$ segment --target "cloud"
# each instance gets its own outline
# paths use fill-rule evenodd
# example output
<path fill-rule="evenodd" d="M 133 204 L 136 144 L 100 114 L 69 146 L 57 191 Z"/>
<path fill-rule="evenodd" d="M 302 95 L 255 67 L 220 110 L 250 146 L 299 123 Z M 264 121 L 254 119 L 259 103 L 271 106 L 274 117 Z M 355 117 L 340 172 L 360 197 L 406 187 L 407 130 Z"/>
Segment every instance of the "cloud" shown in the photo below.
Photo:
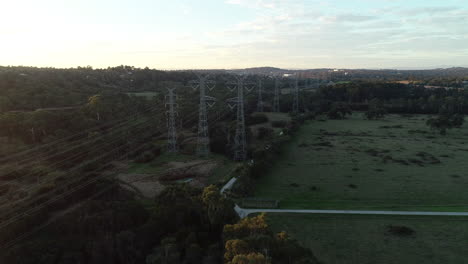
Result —
<path fill-rule="evenodd" d="M 277 7 L 278 1 L 268 0 L 228 0 L 224 2 L 232 5 L 238 5 L 250 8 L 256 8 L 254 9 L 265 8 L 272 9 Z"/>

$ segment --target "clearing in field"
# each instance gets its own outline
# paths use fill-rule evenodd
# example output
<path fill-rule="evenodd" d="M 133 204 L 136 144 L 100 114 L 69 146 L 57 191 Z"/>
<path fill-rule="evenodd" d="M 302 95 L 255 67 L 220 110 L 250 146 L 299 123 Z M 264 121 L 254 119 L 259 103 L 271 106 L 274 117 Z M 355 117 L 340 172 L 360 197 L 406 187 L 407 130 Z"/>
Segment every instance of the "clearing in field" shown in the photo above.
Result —
<path fill-rule="evenodd" d="M 166 153 L 149 162 L 143 163 L 131 162 L 127 167 L 124 173 L 120 173 L 117 177 L 127 189 L 135 190 L 144 197 L 149 198 L 154 198 L 169 185 L 176 183 L 187 183 L 193 187 L 202 188 L 212 184 L 220 184 L 225 182 L 229 179 L 237 164 L 220 155 L 212 154 L 209 157 L 202 159 L 190 155 Z"/>
<path fill-rule="evenodd" d="M 468 143 L 468 125 L 450 131 L 444 136 L 430 130 L 425 124 L 427 116 L 422 115 L 408 116 L 390 115 L 382 120 L 366 120 L 362 114 L 358 113 L 345 120 L 317 120 L 306 123 L 298 132 L 291 143 L 286 146 L 282 155 L 267 173 L 261 177 L 256 187 L 255 197 L 276 199 L 280 200 L 280 208 L 333 209 L 365 209 L 455 211 L 468 211 Z"/>
<path fill-rule="evenodd" d="M 468 225 L 466 218 L 452 217 L 419 217 L 385 216 L 333 215 L 276 214 L 268 214 L 269 223 L 276 232 L 287 231 L 289 235 L 296 239 L 304 246 L 310 248 L 321 263 L 373 264 L 377 263 L 382 264 L 447 263 L 465 263 L 468 258 L 468 254 L 466 250 L 468 243 L 465 236 Z"/>

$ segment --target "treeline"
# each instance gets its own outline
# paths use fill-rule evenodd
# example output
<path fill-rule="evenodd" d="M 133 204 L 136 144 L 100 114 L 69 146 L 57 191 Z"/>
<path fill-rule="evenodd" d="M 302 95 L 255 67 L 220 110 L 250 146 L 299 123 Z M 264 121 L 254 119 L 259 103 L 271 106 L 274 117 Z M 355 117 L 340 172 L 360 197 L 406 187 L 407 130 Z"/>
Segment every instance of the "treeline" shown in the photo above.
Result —
<path fill-rule="evenodd" d="M 147 68 L 143 69 L 127 66 L 120 66 L 104 69 L 81 68 L 67 69 L 44 68 L 28 67 L 0 67 L 0 111 L 26 110 L 30 111 L 40 108 L 59 107 L 85 104 L 90 96 L 107 92 L 117 92 L 122 93 L 144 91 L 161 91 L 163 81 L 171 81 L 186 82 L 193 78 L 193 74 L 189 72 L 175 71 L 171 72 L 152 70 Z"/>
<path fill-rule="evenodd" d="M 337 84 L 333 86 L 320 87 L 317 100 L 315 103 L 317 108 L 324 108 L 329 107 L 334 102 L 343 102 L 348 103 L 354 110 L 367 110 L 369 102 L 373 99 L 377 99 L 384 103 L 385 107 L 389 112 L 402 113 L 437 114 L 442 106 L 450 103 L 456 112 L 468 114 L 468 91 L 461 89 L 427 89 L 420 85 L 408 85 L 397 83 L 358 81 L 356 82 Z"/>
<path fill-rule="evenodd" d="M 89 97 L 87 103 L 82 106 L 74 108 L 53 110 L 45 109 L 41 110 L 21 112 L 21 111 L 0 113 L 0 136 L 6 137 L 10 141 L 19 140 L 27 144 L 43 143 L 68 136 L 102 124 L 102 129 L 106 128 L 106 124 L 110 125 L 110 121 L 121 119 L 128 116 L 143 114 L 156 107 L 163 108 L 161 101 L 154 100 L 154 101 L 147 100 L 143 97 L 131 97 L 125 94 L 103 94 Z"/>

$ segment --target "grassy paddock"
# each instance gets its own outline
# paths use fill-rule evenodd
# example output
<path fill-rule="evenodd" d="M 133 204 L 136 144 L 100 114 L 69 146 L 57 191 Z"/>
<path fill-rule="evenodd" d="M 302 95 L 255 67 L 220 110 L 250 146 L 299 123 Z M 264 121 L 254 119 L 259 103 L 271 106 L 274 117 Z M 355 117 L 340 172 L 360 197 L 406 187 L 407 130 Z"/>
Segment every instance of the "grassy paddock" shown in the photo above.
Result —
<path fill-rule="evenodd" d="M 389 115 L 385 119 L 372 121 L 364 119 L 362 114 L 358 113 L 345 120 L 309 121 L 298 132 L 291 144 L 285 147 L 284 154 L 258 182 L 255 196 L 259 198 L 272 198 L 280 200 L 280 208 L 339 209 L 371 209 L 453 211 L 468 211 L 468 124 L 459 129 L 450 130 L 445 137 L 429 130 L 425 123 L 428 116 L 418 115 L 407 117 L 396 115 Z"/>
<path fill-rule="evenodd" d="M 269 223 L 275 231 L 286 231 L 304 246 L 310 248 L 322 263 L 333 264 L 373 264 L 377 263 L 383 264 L 446 263 L 465 263 L 468 258 L 466 231 L 468 227 L 468 218 L 462 217 L 421 217 L 387 216 L 335 215 L 274 214 L 268 214 Z M 390 226 L 407 227 L 415 232 L 412 234 L 398 234 L 390 231 Z"/>

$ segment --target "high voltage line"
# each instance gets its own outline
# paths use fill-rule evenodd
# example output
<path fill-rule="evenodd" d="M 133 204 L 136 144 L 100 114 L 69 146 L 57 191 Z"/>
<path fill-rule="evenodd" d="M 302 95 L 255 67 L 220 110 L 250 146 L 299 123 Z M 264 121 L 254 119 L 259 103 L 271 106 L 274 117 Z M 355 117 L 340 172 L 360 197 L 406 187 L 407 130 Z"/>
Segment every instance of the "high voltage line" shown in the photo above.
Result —
<path fill-rule="evenodd" d="M 119 142 L 122 138 L 126 136 L 127 135 L 121 135 L 117 137 L 112 139 L 113 140 L 106 142 L 102 142 L 106 145 L 100 144 L 100 145 L 98 144 L 94 145 L 94 149 L 102 149 L 104 145 L 105 146 L 112 146 L 115 144 L 113 143 Z M 152 126 L 152 124 L 148 122 L 143 122 L 138 124 L 139 126 L 143 124 L 145 126 L 141 128 L 144 132 L 146 132 L 148 128 Z M 69 169 L 68 170 L 68 171 L 76 169 L 78 169 L 86 165 L 80 164 L 74 167 Z M 86 153 L 81 153 L 77 155 L 88 154 Z M 35 188 L 33 187 L 29 188 L 31 189 Z M 129 128 L 124 128 L 127 129 Z M 55 164 L 50 164 L 53 165 Z M 0 208 L 2 207 L 1 205 Z"/>
<path fill-rule="evenodd" d="M 120 150 L 122 148 L 127 146 L 120 146 L 118 147 L 113 149 L 112 151 L 100 156 L 99 158 L 105 156 L 107 155 L 105 154 L 113 153 Z M 88 174 L 92 174 L 94 172 L 98 172 L 98 171 L 106 166 L 107 166 L 108 163 L 103 164 L 105 165 L 98 167 L 100 168 L 92 171 L 92 172 L 88 172 Z M 4 225 L 5 227 L 5 222 L 9 223 L 10 224 L 14 222 L 10 219 L 1 223 L 0 224 L 0 230 Z M 68 185 L 71 185 L 77 183 L 81 181 L 81 179 L 80 178 L 70 183 L 69 181 Z M 98 176 L 96 179 L 91 179 L 90 182 L 94 182 L 100 179 Z M 145 142 L 144 144 L 143 142 L 139 148 L 144 147 Z M 34 199 L 38 200 L 43 197 L 37 197 Z M 25 215 L 24 214 L 23 212 L 20 216 L 16 216 L 16 218 L 21 217 L 21 215 Z M 160 130 L 156 132 L 158 133 L 162 133 L 162 130 Z M 35 208 L 37 209 L 38 207 L 36 206 Z M 86 186 L 89 185 L 88 183 Z"/>
<path fill-rule="evenodd" d="M 16 239 L 8 243 L 4 248 L 6 248 L 10 247 L 18 242 L 25 237 L 38 230 L 33 230 L 32 232 L 26 233 L 19 237 L 21 239 Z M 0 229 L 1 229 L 16 221 L 21 216 L 17 216 L 1 223 L 0 224 Z M 80 186 L 77 186 L 81 188 L 76 188 L 74 189 L 75 191 L 83 188 L 91 184 L 100 180 L 99 178 L 95 180 L 93 179 L 82 185 Z M 45 205 L 44 203 L 39 206 L 36 206 L 32 211 L 36 210 L 40 209 L 49 203 L 51 203 L 58 200 L 56 196 L 56 198 L 48 201 L 47 201 Z M 99 167 L 101 168 L 94 170 L 98 171 L 104 167 Z M 72 193 L 72 191 L 70 191 L 66 194 L 68 194 Z M 45 227 L 46 226 L 41 226 L 41 228 Z M 25 214 L 21 215 L 24 216 L 24 215 Z"/>
<path fill-rule="evenodd" d="M 79 165 L 74 168 L 72 169 L 78 169 L 84 165 Z M 192 121 L 190 120 L 186 120 L 186 122 Z M 193 117 L 195 117 L 193 113 L 192 116 Z M 118 139 L 117 139 L 113 141 L 118 141 Z M 102 157 L 106 155 L 101 155 L 103 156 L 99 156 Z M 100 146 L 97 146 L 98 149 Z M 0 208 L 3 207 L 5 206 L 1 206 Z M 32 189 L 35 187 L 30 188 Z M 44 196 L 47 194 L 42 195 Z M 39 198 L 41 198 L 40 196 Z M 146 129 L 145 130 L 146 132 Z"/>
<path fill-rule="evenodd" d="M 74 138 L 79 136 L 80 135 L 86 135 L 91 132 L 98 129 L 103 128 L 122 121 L 128 119 L 128 117 L 127 117 L 117 120 L 111 121 L 104 123 L 102 123 L 98 125 L 80 132 L 70 135 L 60 139 L 55 140 L 39 146 L 31 148 L 31 149 L 24 150 L 18 153 L 10 155 L 6 157 L 0 159 L 0 163 L 2 163 L 10 160 L 16 157 L 21 155 L 25 155 L 32 152 L 58 144 Z M 140 111 L 136 110 L 135 109 L 134 113 L 138 113 Z M 133 108 L 136 109 L 137 107 Z"/>
<path fill-rule="evenodd" d="M 250 90 L 244 86 L 244 81 L 245 77 L 239 77 L 237 80 L 237 96 L 232 102 L 236 103 L 237 113 L 236 131 L 234 153 L 234 159 L 240 161 L 245 160 L 246 156 L 246 145 L 245 124 L 244 101 L 244 89 Z M 74 158 L 79 158 L 83 153 L 79 153 L 53 164 L 48 164 L 49 166 L 60 165 L 66 161 L 71 160 Z M 105 138 L 109 135 L 106 134 L 101 137 L 94 138 L 93 141 L 81 143 L 73 147 L 75 148 L 85 146 L 88 144 L 94 143 L 101 139 Z M 200 129 L 200 127 L 205 127 L 205 125 L 200 125 L 200 123 L 204 123 L 206 119 L 200 117 L 205 115 L 203 109 L 199 112 L 199 131 L 207 131 L 207 129 Z M 128 133 L 124 135 L 120 135 L 112 141 L 105 142 L 106 146 L 110 146 L 120 141 L 122 137 L 128 136 Z M 200 108 L 204 108 L 201 106 L 207 106 L 203 102 L 207 102 L 203 92 L 201 92 L 200 101 Z M 275 91 L 275 95 L 279 95 L 278 79 L 276 79 Z M 262 89 L 260 79 L 259 86 L 259 97 L 261 97 Z M 58 155 L 55 152 L 53 155 L 42 159 L 46 160 Z M 79 165 L 72 168 L 75 169 L 83 167 L 83 165 Z M 117 131 L 110 132 L 110 136 L 115 135 Z M 174 106 L 174 101 L 169 102 L 169 106 Z M 68 149 L 59 154 L 71 151 L 73 149 Z M 95 145 L 97 150 L 98 146 L 102 148 L 102 145 Z M 51 143 L 51 145 L 57 144 L 59 143 Z M 57 142 L 63 141 L 65 139 L 62 139 Z M 175 135 L 175 133 L 170 133 L 171 135 Z M 259 102 L 262 102 L 261 98 L 260 98 Z M 126 130 L 126 127 L 121 128 Z M 35 160 L 37 164 L 39 161 Z M 138 123 L 133 125 L 139 125 Z M 176 138 L 172 136 L 171 138 Z"/>
<path fill-rule="evenodd" d="M 245 82 L 245 76 L 237 77 L 235 88 L 237 88 L 237 97 L 229 99 L 227 103 L 234 103 L 237 111 L 236 120 L 236 129 L 234 153 L 234 159 L 240 161 L 245 160 L 247 153 L 246 146 L 244 98 L 244 88 L 248 91 L 253 90 Z M 210 99 L 212 103 L 214 98 L 211 98 L 205 95 L 205 89 L 200 89 L 210 81 L 199 79 L 200 101 L 198 115 L 199 119 L 197 143 L 197 154 L 202 155 L 209 152 L 208 121 L 206 107 Z M 54 202 L 64 197 L 96 182 L 102 178 L 97 177 L 83 182 L 83 177 L 66 182 L 67 187 L 76 186 L 64 193 L 12 217 L 0 223 L 0 230 L 31 212 L 37 211 Z M 110 147 L 128 137 L 128 131 L 129 127 L 125 127 L 125 123 L 131 123 L 131 119 L 129 121 L 119 124 L 120 128 L 98 137 L 89 142 L 80 143 L 72 148 L 58 154 L 62 154 L 70 151 L 74 148 L 82 147 L 92 143 L 99 143 L 92 146 L 97 150 L 106 147 Z M 77 170 L 82 168 L 90 162 L 94 162 L 110 158 L 114 155 L 114 160 L 121 158 L 123 154 L 117 157 L 121 150 L 130 146 L 128 140 L 126 144 L 122 144 L 108 151 L 104 154 L 89 161 L 85 164 L 81 164 L 70 169 L 69 172 Z M 175 123 L 174 119 L 176 115 L 175 108 L 176 105 L 173 90 L 169 90 L 169 136 L 169 140 L 176 138 Z M 16 154 L 15 157 L 42 149 L 46 149 L 67 140 L 68 139 L 64 138 L 32 150 L 27 150 L 23 153 Z M 280 91 L 278 78 L 276 78 L 275 85 L 274 110 L 279 112 L 279 101 Z M 257 109 L 263 111 L 262 84 L 261 78 L 258 82 L 258 98 Z M 68 160 L 73 160 L 73 158 L 78 158 L 85 153 L 79 153 L 67 159 L 65 158 L 54 164 L 47 164 L 50 166 L 57 166 Z M 105 161 L 104 165 L 93 171 L 87 173 L 88 175 L 102 170 L 111 161 Z M 37 198 L 29 201 L 32 205 L 44 197 L 35 197 Z M 101 143 L 97 141 L 113 136 L 112 140 Z M 136 128 L 145 123 L 134 121 L 135 123 L 131 125 Z M 44 161 L 58 155 L 56 152 L 51 155 L 42 159 Z M 70 139 L 87 132 L 81 132 L 70 136 L 67 138 Z M 86 130 L 91 131 L 104 127 L 101 125 L 96 127 Z M 151 124 L 141 128 L 144 133 L 147 127 L 151 127 Z M 141 143 L 140 147 L 136 148 L 138 150 L 144 147 L 145 143 Z M 149 136 L 156 134 L 150 132 Z M 7 160 L 11 159 L 11 157 L 4 159 Z M 80 185 L 75 186 L 76 182 Z M 296 89 L 297 87 L 297 78 L 296 80 Z M 187 122 L 192 120 L 186 119 Z M 47 192 L 44 196 L 49 195 Z M 11 211 L 6 214 L 11 214 Z M 177 142 L 173 140 L 171 142 Z"/>
<path fill-rule="evenodd" d="M 134 120 L 129 120 L 126 122 L 121 123 L 118 127 L 112 128 L 115 129 L 107 134 L 101 135 L 93 138 L 85 142 L 79 142 L 79 144 L 70 148 L 68 148 L 63 151 L 59 152 L 55 152 L 48 156 L 41 156 L 40 159 L 35 159 L 33 163 L 27 165 L 30 166 L 35 165 L 40 163 L 41 161 L 45 161 L 53 157 L 59 156 L 66 153 L 84 146 L 95 143 L 99 140 L 103 138 L 108 137 L 110 133 L 114 133 L 120 130 L 124 130 L 136 125 L 141 125 L 139 124 L 135 124 L 131 126 L 124 126 L 128 123 L 134 122 Z M 71 160 L 76 157 L 83 154 L 79 152 L 67 157 L 66 160 Z M 16 171 L 14 169 L 7 173 L 1 176 L 6 176 Z M 48 164 L 51 165 L 56 165 L 60 164 L 65 160 L 61 160 L 59 164 L 59 162 Z M 22 178 L 30 174 L 24 174 L 18 178 Z M 84 154 L 88 154 L 89 150 L 90 149 L 86 149 Z M 22 166 L 25 166 L 24 162 L 20 161 Z M 150 110 L 151 111 L 156 110 L 156 107 Z M 0 187 L 5 185 L 7 184 L 2 184 Z M 91 146 L 95 147 L 96 145 Z"/>
<path fill-rule="evenodd" d="M 103 158 L 109 158 L 110 155 L 114 155 L 114 154 L 118 155 L 120 153 L 115 153 L 116 150 L 119 151 L 129 146 L 125 145 L 120 145 L 119 147 L 115 148 L 112 150 L 108 151 L 104 154 L 91 160 L 91 162 L 95 162 L 98 161 Z M 67 173 L 69 174 L 72 172 L 76 172 L 80 169 L 89 164 L 90 160 L 86 162 L 78 165 L 72 168 L 68 169 Z M 43 182 L 40 184 L 50 184 L 55 182 L 56 178 L 52 178 L 48 180 L 50 181 Z M 46 193 L 35 197 L 35 199 L 40 199 L 45 196 L 49 195 L 49 193 Z M 36 188 L 37 185 L 33 186 L 29 188 L 21 190 L 23 191 L 29 191 Z M 65 183 L 61 182 L 60 185 L 68 184 L 70 185 L 74 183 L 72 182 L 67 182 Z M 27 200 L 29 199 L 25 199 L 17 201 L 14 203 L 20 203 L 23 201 L 29 201 Z M 82 178 L 77 178 L 79 179 L 76 179 L 75 183 L 80 181 L 81 179 Z M 99 145 L 95 148 L 100 148 L 103 147 Z M 5 205 L 1 205 L 0 208 L 5 207 Z M 117 142 L 119 140 L 117 139 L 113 141 Z M 72 177 L 68 177 L 73 180 L 74 178 Z M 114 145 L 111 143 L 108 146 Z M 145 129 L 146 131 L 146 126 Z"/>

